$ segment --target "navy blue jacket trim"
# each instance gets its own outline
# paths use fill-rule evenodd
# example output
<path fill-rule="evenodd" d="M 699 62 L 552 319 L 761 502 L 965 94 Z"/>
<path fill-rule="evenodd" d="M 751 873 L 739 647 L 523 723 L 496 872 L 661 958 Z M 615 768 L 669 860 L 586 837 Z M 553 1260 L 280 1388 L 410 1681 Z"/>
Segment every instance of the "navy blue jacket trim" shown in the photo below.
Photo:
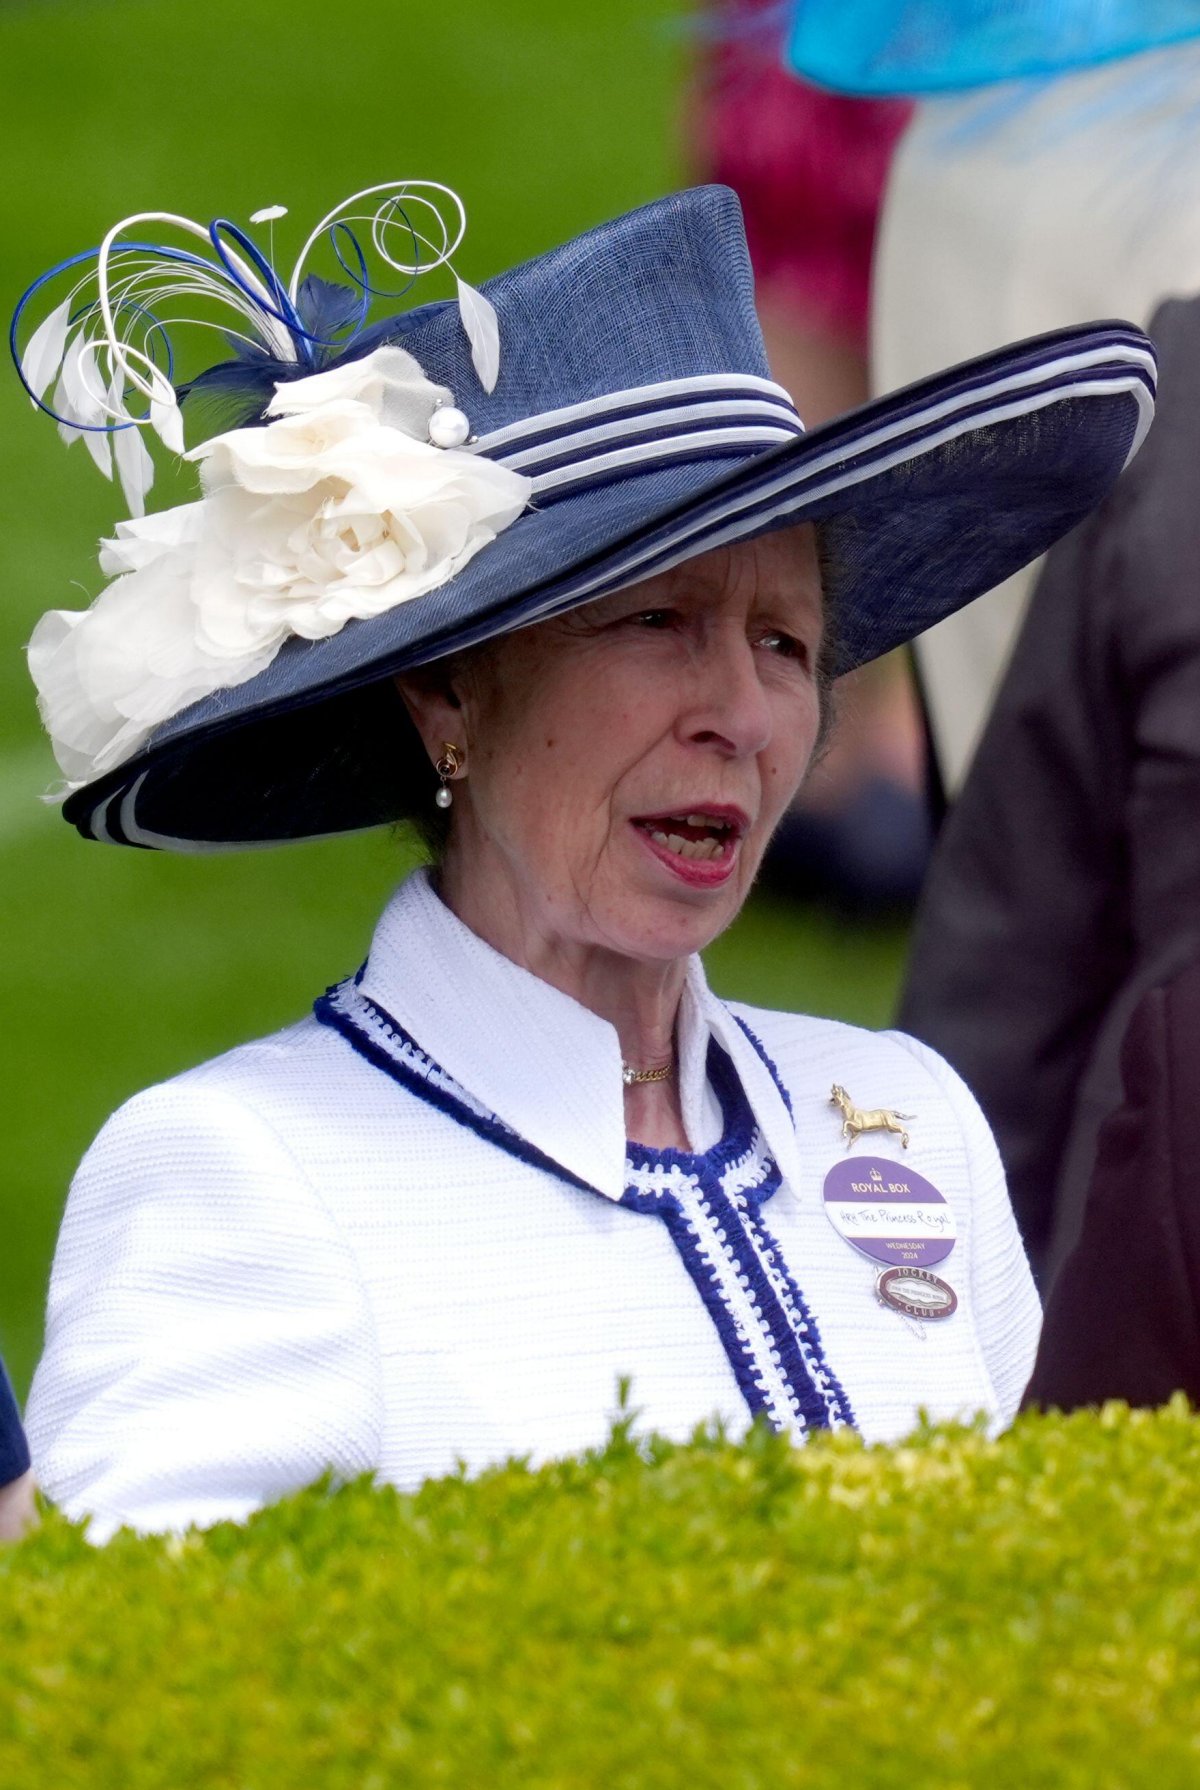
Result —
<path fill-rule="evenodd" d="M 744 1400 L 752 1416 L 772 1418 L 770 1401 L 756 1370 L 752 1345 L 740 1332 L 731 1312 L 723 1298 L 718 1280 L 699 1247 L 698 1241 L 685 1215 L 675 1200 L 669 1207 L 664 1203 L 658 1210 L 683 1266 L 694 1284 L 713 1324 Z"/>
<path fill-rule="evenodd" d="M 854 1424 L 850 1404 L 827 1362 L 817 1327 L 795 1280 L 784 1266 L 778 1243 L 762 1221 L 761 1208 L 782 1182 L 778 1166 L 768 1158 L 768 1170 L 759 1185 L 732 1199 L 721 1183 L 726 1172 L 741 1158 L 750 1156 L 757 1129 L 729 1056 L 713 1042 L 709 1049 L 708 1074 L 723 1109 L 724 1135 L 720 1146 L 702 1156 L 671 1150 L 654 1151 L 635 1145 L 634 1160 L 643 1169 L 677 1170 L 690 1177 L 730 1257 L 738 1263 L 742 1279 L 778 1361 L 795 1409 L 808 1427 L 825 1428 L 836 1422 Z M 751 1413 L 766 1410 L 765 1395 L 754 1374 L 752 1354 L 741 1338 L 678 1202 L 672 1200 L 673 1212 L 662 1212 L 683 1261 L 709 1309 Z M 766 1050 L 743 1023 L 743 1029 L 763 1061 L 791 1111 L 787 1093 Z M 784 1298 L 771 1283 L 763 1261 L 769 1259 L 783 1286 Z M 647 1197 L 630 1190 L 623 1203 L 645 1205 Z"/>
<path fill-rule="evenodd" d="M 790 1308 L 788 1330 L 794 1334 L 797 1330 L 805 1335 L 814 1358 L 811 1374 L 826 1411 L 825 1423 L 834 1416 L 853 1428 L 858 1426 L 850 1401 L 838 1377 L 829 1364 L 817 1324 L 776 1240 L 758 1211 L 754 1219 L 754 1225 L 785 1289 L 784 1307 Z"/>
<path fill-rule="evenodd" d="M 336 985 L 314 1003 L 314 1013 L 319 1022 L 339 1033 L 359 1055 L 434 1108 L 516 1158 L 575 1187 L 601 1198 L 599 1191 L 527 1142 L 497 1117 L 477 1113 L 446 1090 L 438 1087 L 414 1069 L 400 1062 L 372 1040 L 352 1018 L 336 1006 L 333 998 L 338 992 Z M 406 1045 L 432 1063 L 423 1050 L 386 1011 L 359 993 L 360 997 L 398 1043 Z"/>
<path fill-rule="evenodd" d="M 794 1119 L 794 1113 L 790 1094 L 780 1076 L 777 1068 L 762 1042 L 746 1022 L 739 1015 L 733 1014 L 735 1021 L 750 1043 L 768 1071 L 790 1117 Z"/>
<path fill-rule="evenodd" d="M 760 1208 L 780 1186 L 779 1168 L 769 1159 L 760 1186 L 746 1190 L 738 1204 L 721 1187 L 722 1175 L 752 1151 L 757 1128 L 728 1055 L 713 1042 L 709 1049 L 708 1072 L 723 1113 L 722 1142 L 704 1155 L 635 1146 L 637 1165 L 668 1175 L 677 1169 L 692 1181 L 726 1253 L 739 1264 L 739 1271 L 798 1415 L 809 1428 L 828 1428 L 832 1422 L 854 1423 L 849 1401 L 827 1364 L 817 1328 L 796 1283 L 784 1264 L 776 1241 L 762 1222 Z M 339 1034 L 361 1057 L 429 1105 L 513 1157 L 599 1198 L 598 1191 L 522 1138 L 495 1115 L 479 1112 L 374 1040 L 353 1015 L 338 1004 L 346 984 L 334 986 L 313 1004 L 316 1019 Z M 620 1200 L 627 1208 L 661 1218 L 714 1326 L 751 1416 L 772 1416 L 770 1399 L 756 1367 L 753 1343 L 743 1336 L 679 1199 L 669 1193 L 649 1194 L 629 1187 Z M 429 1065 L 431 1073 L 445 1073 L 398 1022 L 354 986 L 354 996 L 394 1043 Z M 784 1098 L 788 1095 L 764 1047 L 739 1020 Z M 762 1263 L 766 1254 L 786 1289 L 786 1300 L 774 1288 Z"/>
<path fill-rule="evenodd" d="M 820 1360 L 822 1368 L 846 1422 L 857 1427 L 849 1400 L 839 1380 L 828 1364 L 816 1322 L 799 1287 L 787 1266 L 786 1261 L 775 1239 L 759 1213 L 755 1221 L 772 1255 L 778 1272 L 787 1289 L 788 1301 L 794 1308 L 796 1320 L 806 1332 Z M 744 1019 L 734 1013 L 734 1019 L 768 1070 L 790 1116 L 795 1120 L 790 1094 L 764 1044 Z"/>

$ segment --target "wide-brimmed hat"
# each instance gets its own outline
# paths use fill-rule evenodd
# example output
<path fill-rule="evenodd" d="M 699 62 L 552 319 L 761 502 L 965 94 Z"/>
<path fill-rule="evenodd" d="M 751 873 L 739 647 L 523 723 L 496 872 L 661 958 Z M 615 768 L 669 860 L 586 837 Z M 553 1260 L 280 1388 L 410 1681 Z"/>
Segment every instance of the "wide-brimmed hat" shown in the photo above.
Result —
<path fill-rule="evenodd" d="M 393 749 L 402 710 L 392 675 L 611 592 L 714 548 L 809 519 L 820 524 L 835 577 L 836 674 L 910 639 L 1040 554 L 1100 501 L 1140 443 L 1152 417 L 1156 362 L 1147 338 L 1123 322 L 1073 328 L 1016 345 L 869 404 L 809 434 L 766 364 L 738 204 L 731 191 L 710 186 L 661 199 L 450 300 L 363 328 L 366 295 L 333 365 L 313 348 L 337 336 L 311 309 L 333 289 L 309 284 L 307 323 L 240 231 L 238 268 L 261 268 L 277 337 L 295 330 L 308 358 L 252 397 L 253 422 L 201 447 L 208 495 L 199 504 L 122 525 L 103 562 L 119 576 L 83 617 L 48 617 L 35 664 L 49 726 L 51 700 L 82 739 L 104 707 L 106 751 L 128 754 L 81 779 L 65 800 L 66 817 L 91 839 L 188 850 L 319 835 L 389 822 L 408 809 Z M 109 359 L 109 408 L 91 427 L 127 429 L 119 384 L 150 364 Z M 225 386 L 244 396 L 277 364 L 262 350 L 245 353 Z M 141 382 L 162 434 L 176 429 L 153 374 Z M 192 701 L 197 613 L 203 613 L 204 696 Z M 89 391 L 86 358 L 74 370 L 77 430 Z M 103 699 L 77 694 L 99 662 Z M 178 711 L 162 715 L 164 688 L 185 693 Z M 23 361 L 50 364 L 44 340 Z"/>

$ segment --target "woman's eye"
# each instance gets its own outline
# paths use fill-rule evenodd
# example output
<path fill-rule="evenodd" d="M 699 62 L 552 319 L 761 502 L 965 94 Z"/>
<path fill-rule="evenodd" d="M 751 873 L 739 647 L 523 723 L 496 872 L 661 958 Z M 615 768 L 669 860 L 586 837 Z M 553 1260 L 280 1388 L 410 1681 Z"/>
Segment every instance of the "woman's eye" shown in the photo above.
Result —
<path fill-rule="evenodd" d="M 803 642 L 795 637 L 779 631 L 771 631 L 760 637 L 759 644 L 769 651 L 782 657 L 805 661 L 808 657 L 808 651 Z"/>
<path fill-rule="evenodd" d="M 637 626 L 654 629 L 663 629 L 671 627 L 676 619 L 674 611 L 667 609 L 652 609 L 638 612 L 629 619 Z"/>

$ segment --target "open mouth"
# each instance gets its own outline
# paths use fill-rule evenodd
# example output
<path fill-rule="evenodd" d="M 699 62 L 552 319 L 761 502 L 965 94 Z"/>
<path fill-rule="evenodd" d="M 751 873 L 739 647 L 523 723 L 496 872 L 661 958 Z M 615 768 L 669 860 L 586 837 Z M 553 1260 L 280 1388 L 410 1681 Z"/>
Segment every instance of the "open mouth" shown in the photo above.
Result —
<path fill-rule="evenodd" d="M 745 820 L 741 816 L 705 810 L 692 811 L 638 818 L 634 823 L 660 851 L 696 863 L 717 863 L 730 858 L 745 829 Z"/>

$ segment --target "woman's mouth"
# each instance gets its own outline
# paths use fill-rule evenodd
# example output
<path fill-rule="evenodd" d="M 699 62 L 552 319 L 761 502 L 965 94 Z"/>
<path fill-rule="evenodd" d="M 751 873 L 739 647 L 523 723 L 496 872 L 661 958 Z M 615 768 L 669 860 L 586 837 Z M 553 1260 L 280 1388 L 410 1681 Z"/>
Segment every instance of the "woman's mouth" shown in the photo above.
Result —
<path fill-rule="evenodd" d="M 732 871 L 740 842 L 749 822 L 741 811 L 722 807 L 718 809 L 703 808 L 636 818 L 632 823 L 654 855 L 684 881 L 693 885 L 708 886 L 723 882 Z"/>

